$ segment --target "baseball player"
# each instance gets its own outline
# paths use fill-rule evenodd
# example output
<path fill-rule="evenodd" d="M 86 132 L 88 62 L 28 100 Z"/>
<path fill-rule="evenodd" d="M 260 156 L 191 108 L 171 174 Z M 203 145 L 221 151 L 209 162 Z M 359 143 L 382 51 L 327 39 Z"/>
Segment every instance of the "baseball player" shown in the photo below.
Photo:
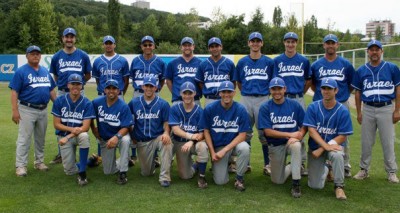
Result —
<path fill-rule="evenodd" d="M 334 176 L 334 183 L 336 198 L 340 200 L 345 200 L 347 198 L 344 192 L 344 159 L 343 144 L 348 136 L 352 134 L 353 132 L 350 114 L 347 108 L 336 100 L 335 96 L 338 92 L 338 84 L 334 78 L 323 78 L 320 83 L 320 89 L 323 99 L 318 101 L 316 101 L 309 105 L 304 120 L 303 125 L 307 127 L 310 136 L 308 143 L 309 147 L 308 156 L 308 186 L 314 189 L 323 189 L 329 170 L 325 164 L 326 160 L 330 161 L 332 165 L 332 169 Z"/>
<path fill-rule="evenodd" d="M 240 102 L 247 110 L 250 120 L 251 129 L 246 136 L 246 141 L 250 144 L 253 133 L 252 129 L 255 123 L 258 129 L 258 119 L 259 109 L 262 103 L 267 101 L 269 98 L 268 84 L 271 79 L 274 65 L 272 59 L 262 54 L 261 49 L 263 45 L 263 36 L 258 32 L 252 32 L 249 36 L 247 43 L 250 49 L 250 54 L 239 60 L 234 74 L 233 79 L 237 84 L 242 96 Z M 264 157 L 264 174 L 269 175 L 270 173 L 270 169 L 267 143 L 263 133 L 259 129 L 258 138 L 262 145 L 262 149 Z M 252 170 L 249 165 L 249 170 Z"/>
<path fill-rule="evenodd" d="M 201 119 L 201 127 L 204 127 L 204 134 L 206 142 L 208 146 L 212 162 L 212 170 L 214 182 L 219 185 L 225 184 L 229 182 L 228 163 L 231 155 L 237 155 L 236 168 L 236 180 L 234 186 L 239 191 L 245 191 L 244 177 L 250 158 L 250 145 L 245 141 L 247 132 L 251 129 L 250 124 L 249 117 L 246 110 L 243 105 L 234 101 L 233 98 L 235 94 L 234 84 L 230 81 L 222 81 L 218 89 L 221 100 L 213 102 L 206 106 L 204 110 L 204 115 Z"/>
<path fill-rule="evenodd" d="M 369 62 L 359 68 L 356 73 L 352 85 L 356 89 L 355 96 L 358 123 L 361 124 L 361 140 L 362 150 L 360 162 L 360 166 L 361 170 L 353 177 L 356 179 L 363 180 L 369 176 L 368 172 L 370 168 L 370 164 L 372 155 L 372 148 L 375 142 L 376 134 L 376 130 L 379 129 L 379 134 L 383 152 L 385 169 L 387 173 L 388 181 L 392 183 L 400 183 L 396 173 L 398 168 L 397 166 L 394 148 L 395 136 L 394 126 L 400 119 L 400 72 L 398 67 L 394 64 L 380 59 L 383 53 L 382 44 L 376 40 L 372 40 L 367 47 L 367 53 L 369 58 Z M 392 103 L 393 98 L 395 101 L 394 111 Z M 361 110 L 361 102 L 363 102 L 362 112 Z"/>
<path fill-rule="evenodd" d="M 199 128 L 200 119 L 203 115 L 203 110 L 199 105 L 195 103 L 196 91 L 195 85 L 191 82 L 187 81 L 180 86 L 180 91 L 182 102 L 174 105 L 171 108 L 169 116 L 169 125 L 171 126 L 173 134 L 172 140 L 174 145 L 173 148 L 173 153 L 176 153 L 179 177 L 183 179 L 191 179 L 194 175 L 195 171 L 192 167 L 193 162 L 192 155 L 197 155 L 197 160 L 195 165 L 199 169 L 198 186 L 200 188 L 207 188 L 207 183 L 205 177 L 206 166 L 208 161 L 208 148 L 203 135 L 203 129 Z"/>
<path fill-rule="evenodd" d="M 184 37 L 181 41 L 180 48 L 181 46 L 182 55 L 168 63 L 166 73 L 165 72 L 166 83 L 169 89 L 172 94 L 172 106 L 182 101 L 180 93 L 180 86 L 185 82 L 189 81 L 196 85 L 195 76 L 198 70 L 201 60 L 197 57 L 194 56 L 194 52 L 195 46 L 193 39 L 189 37 Z M 200 99 L 202 95 L 201 90 L 198 86 L 196 86 L 196 94 L 194 98 L 196 103 L 196 104 L 200 105 Z"/>
<path fill-rule="evenodd" d="M 28 157 L 32 134 L 34 134 L 35 155 L 34 159 L 34 168 L 43 171 L 47 171 L 48 167 L 44 163 L 44 154 L 45 140 L 47 125 L 47 105 L 50 99 L 54 101 L 56 97 L 54 89 L 56 84 L 46 68 L 39 65 L 41 58 L 41 49 L 37 46 L 29 46 L 26 50 L 26 56 L 28 63 L 18 68 L 9 84 L 11 91 L 12 119 L 14 123 L 19 125 L 18 136 L 16 144 L 16 176 L 27 176 L 27 169 Z"/>
<path fill-rule="evenodd" d="M 75 29 L 71 28 L 66 28 L 63 32 L 62 40 L 64 47 L 56 53 L 54 55 L 51 60 L 50 67 L 50 73 L 52 73 L 58 88 L 57 97 L 62 96 L 70 91 L 67 86 L 69 76 L 74 73 L 81 75 L 84 80 L 84 85 L 91 77 L 91 72 L 92 68 L 91 63 L 89 57 L 86 52 L 83 51 L 75 46 L 76 38 L 76 33 Z M 58 153 L 55 157 L 50 163 L 52 164 L 61 163 L 62 160 L 60 152 L 60 148 L 58 145 Z M 84 94 L 84 89 L 81 90 L 82 94 Z"/>
<path fill-rule="evenodd" d="M 54 102 L 52 110 L 54 127 L 56 130 L 57 139 L 60 146 L 63 166 L 66 175 L 74 175 L 78 173 L 77 181 L 80 186 L 88 184 L 86 176 L 86 168 L 88 155 L 90 144 L 90 139 L 88 133 L 89 127 L 90 129 L 91 120 L 95 118 L 93 106 L 89 99 L 81 95 L 81 93 L 83 82 L 81 75 L 77 74 L 71 74 L 68 79 L 68 85 L 69 93 L 59 97 Z M 75 160 L 76 162 L 76 147 L 79 147 L 79 163 L 78 169 Z"/>
<path fill-rule="evenodd" d="M 277 76 L 270 81 L 269 86 L 272 99 L 262 104 L 259 114 L 259 129 L 263 130 L 268 142 L 269 148 L 269 156 L 271 160 L 271 179 L 273 183 L 282 184 L 286 181 L 289 175 L 292 174 L 292 186 L 291 193 L 293 197 L 298 198 L 301 196 L 300 184 L 301 174 L 301 155 L 302 139 L 306 132 L 306 128 L 302 126 L 305 113 L 301 105 L 296 101 L 289 98 L 285 98 L 286 88 L 285 81 Z M 286 157 L 289 153 L 291 156 L 290 164 L 286 166 Z"/>
<path fill-rule="evenodd" d="M 235 66 L 233 62 L 229 59 L 221 55 L 223 47 L 220 39 L 216 37 L 212 37 L 208 42 L 208 49 L 211 55 L 211 56 L 204 61 L 201 62 L 200 66 L 195 78 L 199 86 L 202 90 L 202 92 L 205 97 L 205 106 L 215 101 L 220 99 L 218 92 L 218 88 L 221 82 L 228 80 L 232 80 L 235 70 Z"/>
<path fill-rule="evenodd" d="M 329 34 L 324 37 L 323 42 L 323 46 L 325 50 L 325 56 L 316 61 L 311 65 L 312 87 L 315 92 L 313 99 L 313 101 L 322 100 L 321 88 L 321 79 L 327 77 L 332 78 L 337 81 L 338 87 L 338 91 L 336 96 L 336 100 L 343 104 L 349 111 L 349 106 L 348 99 L 353 89 L 351 85 L 352 80 L 355 72 L 354 68 L 348 60 L 336 54 L 336 52 L 339 46 L 337 35 Z M 344 143 L 345 163 L 345 177 L 351 177 L 350 153 L 348 140 Z"/>
<path fill-rule="evenodd" d="M 91 125 L 92 131 L 100 144 L 104 175 L 120 173 L 117 179 L 117 183 L 121 185 L 127 183 L 127 174 L 128 168 L 129 150 L 131 139 L 128 133 L 134 123 L 128 107 L 126 103 L 117 96 L 120 93 L 119 84 L 116 80 L 111 79 L 106 82 L 104 91 L 107 96 L 100 96 L 92 101 L 96 117 L 97 128 L 93 121 Z M 119 147 L 120 157 L 118 166 L 116 164 L 116 147 Z"/>
<path fill-rule="evenodd" d="M 106 80 L 113 79 L 119 82 L 119 88 L 123 88 L 118 96 L 123 99 L 128 87 L 129 83 L 129 65 L 125 57 L 120 55 L 115 52 L 116 44 L 115 40 L 112 36 L 108 35 L 103 38 L 103 44 L 104 54 L 99 57 L 94 61 L 93 66 L 92 75 L 96 80 L 98 95 L 101 96 L 105 95 L 104 91 Z M 93 154 L 92 157 L 100 161 L 101 157 L 101 150 L 99 142 L 97 155 Z M 136 156 L 136 150 L 132 155 L 132 159 L 130 160 L 129 165 L 134 165 L 135 161 L 133 160 Z"/>
<path fill-rule="evenodd" d="M 285 52 L 278 56 L 274 58 L 274 71 L 273 76 L 282 78 L 286 84 L 286 90 L 285 97 L 295 100 L 306 110 L 305 102 L 303 97 L 309 88 L 311 84 L 311 80 L 310 65 L 309 60 L 305 57 L 297 53 L 296 48 L 297 48 L 298 36 L 295 32 L 289 32 L 284 35 L 283 39 L 283 43 L 285 47 Z M 307 171 L 305 167 L 306 157 L 306 152 L 304 143 L 302 143 L 302 169 L 301 171 L 302 175 L 307 175 Z"/>
<path fill-rule="evenodd" d="M 156 150 L 160 151 L 161 163 L 159 181 L 162 187 L 169 187 L 171 182 L 170 171 L 173 145 L 170 136 L 170 128 L 168 123 L 168 119 L 170 107 L 166 101 L 156 95 L 159 79 L 151 75 L 144 77 L 142 87 L 144 95 L 132 99 L 128 104 L 130 111 L 136 125 L 131 134 L 131 136 L 136 144 L 138 153 L 138 157 L 141 167 L 141 174 L 144 176 L 149 176 L 154 174 L 155 170 L 155 164 L 154 159 Z"/>

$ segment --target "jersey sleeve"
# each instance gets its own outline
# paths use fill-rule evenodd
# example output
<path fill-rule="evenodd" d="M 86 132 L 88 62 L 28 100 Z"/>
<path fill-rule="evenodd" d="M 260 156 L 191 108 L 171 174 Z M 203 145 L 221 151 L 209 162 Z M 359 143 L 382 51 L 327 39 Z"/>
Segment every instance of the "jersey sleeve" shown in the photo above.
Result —
<path fill-rule="evenodd" d="M 348 65 L 347 63 L 347 76 L 348 80 L 347 83 L 350 89 L 351 85 L 351 84 L 353 80 L 355 72 L 355 70 L 352 64 L 348 61 L 347 60 Z"/>
<path fill-rule="evenodd" d="M 250 119 L 246 110 L 243 106 L 241 106 L 239 112 L 240 113 L 239 116 L 240 123 L 239 124 L 239 133 L 246 132 L 250 131 L 251 129 L 250 123 Z"/>
<path fill-rule="evenodd" d="M 22 69 L 17 69 L 17 70 L 14 75 L 9 84 L 9 88 L 15 91 L 19 94 L 23 85 L 24 80 L 23 78 L 23 74 L 21 70 Z"/>
<path fill-rule="evenodd" d="M 168 63 L 166 71 L 164 75 L 166 79 L 171 80 L 172 82 L 173 78 L 173 74 L 174 64 L 176 64 L 172 61 L 169 63 Z"/>
<path fill-rule="evenodd" d="M 123 65 L 122 68 L 121 72 L 123 77 L 129 76 L 130 75 L 129 70 L 129 66 L 128 62 L 124 57 L 122 61 L 121 61 Z"/>
<path fill-rule="evenodd" d="M 84 115 L 84 119 L 94 119 L 96 117 L 94 111 L 93 105 L 91 101 L 87 100 L 87 102 L 85 108 Z"/>
<path fill-rule="evenodd" d="M 297 124 L 300 129 L 303 125 L 305 114 L 305 112 L 301 105 L 297 102 L 295 102 L 295 103 L 297 107 L 297 113 L 298 117 Z"/>
<path fill-rule="evenodd" d="M 92 69 L 92 65 L 89 57 L 84 51 L 83 54 L 84 52 L 83 56 L 83 60 L 85 61 L 84 73 L 86 74 L 90 74 Z"/>
<path fill-rule="evenodd" d="M 234 63 L 230 60 L 228 61 L 230 62 L 229 65 L 230 66 L 229 75 L 230 81 L 234 81 L 233 78 L 236 70 L 235 67 Z"/>
<path fill-rule="evenodd" d="M 394 64 L 392 64 L 393 68 L 392 69 L 392 77 L 394 85 L 395 86 L 399 86 L 400 84 L 400 71 L 398 66 Z"/>
<path fill-rule="evenodd" d="M 205 131 L 204 130 L 204 126 L 201 124 L 201 120 L 204 116 L 204 111 L 199 105 L 198 113 L 199 113 L 198 117 L 199 115 L 198 119 L 199 118 L 197 123 L 198 127 L 198 131 L 201 132 Z"/>
<path fill-rule="evenodd" d="M 58 56 L 57 52 L 54 56 L 53 54 L 53 57 L 52 57 L 49 69 L 50 69 L 50 74 L 51 72 L 54 76 L 58 76 L 57 71 L 57 62 Z"/>
<path fill-rule="evenodd" d="M 343 108 L 342 113 L 341 111 L 338 124 L 338 134 L 341 135 L 352 135 L 353 133 L 352 123 L 350 114 L 348 110 L 342 105 L 341 107 Z"/>
<path fill-rule="evenodd" d="M 92 69 L 92 77 L 96 78 L 96 79 L 100 77 L 99 68 L 98 70 L 99 62 L 99 58 L 98 58 L 94 61 Z"/>
<path fill-rule="evenodd" d="M 129 107 L 124 103 L 124 106 L 122 107 L 121 118 L 121 128 L 128 128 L 134 125 L 134 121 L 133 121 Z"/>
<path fill-rule="evenodd" d="M 304 62 L 304 79 L 308 80 L 311 79 L 311 69 L 309 60 L 306 58 L 306 60 Z"/>
<path fill-rule="evenodd" d="M 270 113 L 269 108 L 267 104 L 269 102 L 265 102 L 267 103 L 262 104 L 259 110 L 258 119 L 258 128 L 259 130 L 268 129 L 272 129 L 272 123 L 270 117 Z"/>
<path fill-rule="evenodd" d="M 243 66 L 241 65 L 243 64 L 241 59 L 240 61 L 239 59 L 239 61 L 235 69 L 235 70 L 232 80 L 241 83 L 241 79 L 240 77 L 241 71 Z"/>
<path fill-rule="evenodd" d="M 305 126 L 315 128 L 317 127 L 316 122 L 316 117 L 315 113 L 316 113 L 315 107 L 317 102 L 314 102 L 313 104 L 308 107 L 304 117 L 303 126 Z"/>
<path fill-rule="evenodd" d="M 203 63 L 202 61 L 199 67 L 198 72 L 196 72 L 195 81 L 200 82 L 204 82 L 204 78 L 205 62 L 207 61 L 203 61 Z"/>
<path fill-rule="evenodd" d="M 61 96 L 57 98 L 54 103 L 52 107 L 52 109 L 51 113 L 56 117 L 61 117 L 61 99 L 65 97 L 63 96 Z"/>
<path fill-rule="evenodd" d="M 180 121 L 179 114 L 179 106 L 178 104 L 171 107 L 169 115 L 169 119 L 168 120 L 170 126 L 174 126 L 179 125 Z"/>
<path fill-rule="evenodd" d="M 168 103 L 164 101 L 162 109 L 162 120 L 163 124 L 164 122 L 168 122 L 170 110 L 170 107 Z"/>
<path fill-rule="evenodd" d="M 353 88 L 357 90 L 361 90 L 362 87 L 361 78 L 360 74 L 362 70 L 365 66 L 364 65 L 359 68 L 358 68 L 353 77 L 352 82 L 351 84 Z"/>

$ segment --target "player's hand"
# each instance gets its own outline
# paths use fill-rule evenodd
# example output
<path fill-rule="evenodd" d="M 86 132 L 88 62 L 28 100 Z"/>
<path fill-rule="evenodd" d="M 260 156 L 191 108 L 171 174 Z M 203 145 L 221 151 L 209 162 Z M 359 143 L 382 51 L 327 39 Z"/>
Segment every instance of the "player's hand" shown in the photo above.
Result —
<path fill-rule="evenodd" d="M 396 124 L 400 119 L 400 111 L 399 110 L 395 110 L 393 113 L 393 124 Z"/>
<path fill-rule="evenodd" d="M 75 127 L 74 126 L 73 131 L 70 132 L 76 136 L 78 136 L 81 132 L 82 134 L 82 128 L 80 127 Z"/>
<path fill-rule="evenodd" d="M 289 140 L 287 142 L 286 146 L 290 146 L 290 145 L 295 143 L 298 142 L 300 143 L 299 139 L 295 138 L 289 138 Z"/>
<path fill-rule="evenodd" d="M 200 134 L 197 133 L 192 135 L 192 139 L 190 140 L 195 140 L 199 141 L 203 138 L 201 138 Z"/>
<path fill-rule="evenodd" d="M 184 152 L 184 153 L 189 151 L 192 147 L 194 143 L 193 141 L 189 141 L 187 142 L 181 147 L 181 151 Z"/>
<path fill-rule="evenodd" d="M 294 132 L 290 133 L 290 138 L 294 138 L 298 140 L 301 140 L 303 138 L 303 134 L 299 131 Z"/>
<path fill-rule="evenodd" d="M 341 151 L 343 150 L 342 146 L 341 146 L 337 144 L 333 144 L 329 145 L 328 143 L 328 147 L 327 145 L 325 149 L 327 151 Z"/>
<path fill-rule="evenodd" d="M 225 155 L 226 153 L 227 152 L 223 149 L 222 149 L 216 153 L 216 156 L 218 160 L 222 159 Z"/>
<path fill-rule="evenodd" d="M 362 114 L 361 113 L 357 115 L 357 120 L 360 125 L 362 122 Z"/>
<path fill-rule="evenodd" d="M 118 143 L 118 138 L 115 136 L 112 137 L 107 141 L 106 146 L 108 149 L 112 149 L 116 147 Z"/>
<path fill-rule="evenodd" d="M 60 139 L 58 143 L 61 147 L 62 146 L 65 145 L 68 141 L 69 139 L 66 137 L 64 137 Z"/>
<path fill-rule="evenodd" d="M 169 134 L 165 133 L 164 132 L 161 136 L 161 140 L 164 145 L 172 144 L 171 143 L 171 139 Z"/>
<path fill-rule="evenodd" d="M 216 154 L 215 152 L 214 152 L 210 154 L 211 156 L 212 161 L 218 161 L 219 159 Z"/>
<path fill-rule="evenodd" d="M 316 159 L 320 157 L 324 152 L 325 151 L 324 148 L 321 147 L 313 151 L 312 150 L 312 154 L 311 152 L 313 158 Z"/>
<path fill-rule="evenodd" d="M 12 112 L 12 120 L 15 124 L 19 124 L 19 123 L 21 119 L 20 115 L 18 110 L 16 110 Z"/>

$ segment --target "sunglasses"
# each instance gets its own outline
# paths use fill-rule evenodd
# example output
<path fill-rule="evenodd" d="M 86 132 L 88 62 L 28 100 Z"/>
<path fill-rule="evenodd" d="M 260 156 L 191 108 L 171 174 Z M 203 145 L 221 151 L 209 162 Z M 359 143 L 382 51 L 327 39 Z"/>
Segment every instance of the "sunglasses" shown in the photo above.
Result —
<path fill-rule="evenodd" d="M 143 47 L 152 47 L 154 45 L 152 44 L 142 44 Z"/>

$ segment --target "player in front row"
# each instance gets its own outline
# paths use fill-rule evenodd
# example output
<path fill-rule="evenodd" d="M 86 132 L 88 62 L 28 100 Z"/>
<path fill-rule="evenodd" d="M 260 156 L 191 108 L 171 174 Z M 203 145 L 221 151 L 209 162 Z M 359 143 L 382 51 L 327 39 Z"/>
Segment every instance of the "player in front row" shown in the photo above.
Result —
<path fill-rule="evenodd" d="M 228 163 L 231 155 L 237 155 L 236 168 L 236 180 L 234 185 L 237 190 L 241 191 L 245 191 L 244 177 L 250 158 L 250 145 L 245 141 L 246 137 L 246 132 L 250 130 L 249 118 L 246 110 L 241 104 L 234 101 L 233 98 L 235 94 L 234 84 L 230 81 L 222 81 L 218 89 L 221 100 L 213 102 L 204 108 L 204 115 L 201 120 L 201 126 L 204 127 L 204 134 L 206 142 L 208 146 L 212 162 L 212 170 L 214 182 L 219 185 L 225 184 L 229 182 Z"/>
<path fill-rule="evenodd" d="M 271 179 L 273 183 L 282 184 L 286 181 L 290 174 L 292 174 L 292 187 L 291 192 L 293 197 L 298 198 L 301 196 L 300 184 L 301 174 L 301 167 L 302 159 L 301 155 L 302 139 L 306 132 L 306 128 L 302 126 L 305 113 L 301 105 L 297 102 L 289 98 L 285 98 L 286 86 L 284 80 L 278 77 L 275 77 L 270 81 L 269 86 L 272 99 L 266 102 L 261 105 L 258 120 L 259 118 L 259 129 L 263 130 L 268 142 L 269 148 L 269 153 L 271 169 Z M 289 153 L 291 156 L 290 164 L 286 166 L 286 158 Z"/>
<path fill-rule="evenodd" d="M 90 144 L 90 139 L 88 133 L 89 127 L 90 129 L 91 120 L 95 118 L 92 102 L 80 93 L 83 87 L 83 80 L 81 75 L 75 74 L 69 75 L 67 86 L 69 90 L 69 93 L 59 97 L 55 100 L 52 110 L 54 127 L 56 130 L 57 139 L 60 146 L 61 155 L 63 160 L 62 162 L 66 175 L 74 175 L 78 173 L 77 181 L 80 186 L 85 186 L 88 182 L 86 176 L 86 168 L 88 155 Z M 77 168 L 76 161 L 76 147 L 79 147 L 79 163 Z"/>
<path fill-rule="evenodd" d="M 325 164 L 327 159 L 331 162 L 334 179 L 334 183 L 336 198 L 340 200 L 344 200 L 347 199 L 344 190 L 344 159 L 343 144 L 349 135 L 353 134 L 353 132 L 350 114 L 347 108 L 336 100 L 335 96 L 338 92 L 338 83 L 332 78 L 321 78 L 320 88 L 322 100 L 316 101 L 310 104 L 307 110 L 304 120 L 303 125 L 308 127 L 309 136 L 308 166 L 309 170 L 308 179 L 308 186 L 315 189 L 323 189 L 329 170 Z"/>
<path fill-rule="evenodd" d="M 206 166 L 208 161 L 208 147 L 204 140 L 203 130 L 199 126 L 200 117 L 203 117 L 203 110 L 199 105 L 195 103 L 196 89 L 195 85 L 187 80 L 180 87 L 180 91 L 182 102 L 171 107 L 169 118 L 169 124 L 172 128 L 173 136 L 173 153 L 176 153 L 179 177 L 183 179 L 189 179 L 193 177 L 196 168 L 199 172 L 198 183 L 198 188 L 207 188 L 207 183 L 205 177 Z M 192 155 L 197 155 L 197 159 L 194 170 L 192 167 L 193 162 Z"/>
<path fill-rule="evenodd" d="M 129 150 L 131 139 L 128 133 L 133 125 L 132 116 L 126 103 L 117 96 L 120 93 L 119 84 L 116 80 L 111 79 L 106 82 L 104 92 L 107 96 L 102 96 L 97 98 L 92 101 L 96 117 L 97 128 L 92 121 L 91 129 L 100 144 L 104 174 L 120 174 L 116 182 L 121 185 L 127 183 L 127 174 L 128 168 Z M 119 147 L 120 157 L 119 164 L 116 163 L 116 147 Z"/>

